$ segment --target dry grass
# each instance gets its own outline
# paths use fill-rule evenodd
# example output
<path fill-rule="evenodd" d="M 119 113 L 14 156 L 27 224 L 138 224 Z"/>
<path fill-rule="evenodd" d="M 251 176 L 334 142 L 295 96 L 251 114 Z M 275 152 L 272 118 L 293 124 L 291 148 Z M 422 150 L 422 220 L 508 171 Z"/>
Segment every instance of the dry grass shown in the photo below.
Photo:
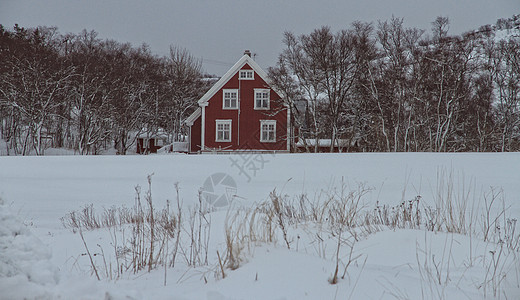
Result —
<path fill-rule="evenodd" d="M 373 189 L 361 183 L 350 189 L 343 181 L 340 186 L 321 193 L 311 201 L 305 193 L 292 198 L 272 190 L 267 201 L 250 208 L 230 207 L 225 218 L 223 249 L 217 249 L 214 262 L 209 259 L 209 248 L 211 221 L 210 209 L 205 206 L 200 195 L 196 206 L 184 211 L 179 199 L 177 186 L 177 210 L 172 210 L 168 201 L 167 207 L 160 210 L 153 208 L 151 178 L 142 204 L 140 188 L 136 188 L 135 206 L 131 208 L 110 208 L 97 215 L 92 205 L 84 207 L 80 212 L 72 212 L 62 219 L 64 225 L 76 231 L 108 228 L 112 237 L 116 261 L 103 261 L 106 277 L 115 278 L 130 270 L 135 273 L 145 270 L 150 271 L 161 266 L 165 269 L 164 281 L 166 285 L 167 268 L 173 268 L 179 260 L 192 267 L 209 266 L 217 278 L 225 278 L 227 270 L 235 270 L 243 264 L 259 244 L 281 244 L 289 250 L 298 251 L 302 232 L 308 232 L 303 247 L 314 247 L 318 256 L 332 261 L 336 264 L 328 281 L 334 285 L 349 275 L 349 270 L 364 254 L 356 251 L 356 243 L 370 234 L 383 230 L 409 229 L 462 234 L 490 245 L 489 254 L 476 257 L 470 252 L 470 265 L 478 262 L 485 268 L 486 274 L 477 288 L 485 295 L 499 296 L 503 282 L 511 268 L 520 271 L 520 261 L 517 256 L 520 249 L 520 235 L 516 230 L 517 220 L 510 217 L 501 190 L 493 189 L 486 193 L 478 194 L 474 182 L 456 181 L 452 173 L 438 172 L 436 194 L 427 202 L 419 195 L 411 199 L 398 202 L 395 206 L 378 204 L 370 208 L 365 198 Z M 451 280 L 449 257 L 453 240 L 446 242 L 445 252 L 442 257 L 434 257 L 428 248 L 417 250 L 418 271 L 425 290 L 434 297 L 445 298 L 445 289 Z M 128 238 L 120 234 L 125 230 L 131 230 Z M 100 270 L 92 260 L 93 269 Z"/>
<path fill-rule="evenodd" d="M 160 266 L 173 266 L 181 244 L 180 240 L 182 211 L 178 196 L 177 199 L 177 212 L 170 209 L 169 200 L 166 207 L 160 210 L 155 209 L 152 194 L 152 174 L 148 178 L 148 188 L 144 195 L 144 202 L 141 196 L 142 192 L 138 185 L 135 189 L 136 193 L 134 205 L 131 209 L 125 207 L 105 209 L 100 215 L 95 212 L 93 205 L 86 206 L 80 211 L 73 211 L 62 218 L 62 223 L 74 232 L 79 232 L 84 243 L 85 249 L 89 252 L 87 244 L 83 236 L 83 231 L 89 231 L 102 229 L 108 231 L 112 240 L 111 244 L 113 248 L 113 259 L 108 261 L 102 247 L 98 245 L 100 249 L 102 261 L 101 267 L 97 266 L 91 257 L 91 265 L 94 270 L 103 269 L 107 279 L 117 279 L 127 272 L 137 273 L 143 270 L 150 271 Z M 192 253 L 190 258 L 192 262 L 202 263 L 199 253 L 202 246 L 197 246 L 197 256 Z M 198 234 L 191 232 L 193 237 Z"/>

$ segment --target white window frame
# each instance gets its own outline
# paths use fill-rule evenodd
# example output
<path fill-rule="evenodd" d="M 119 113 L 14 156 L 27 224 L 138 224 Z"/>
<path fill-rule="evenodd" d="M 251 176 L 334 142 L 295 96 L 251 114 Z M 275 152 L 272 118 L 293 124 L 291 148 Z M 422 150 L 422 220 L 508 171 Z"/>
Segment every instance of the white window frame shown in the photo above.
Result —
<path fill-rule="evenodd" d="M 227 110 L 234 110 L 238 109 L 238 89 L 223 89 L 222 97 L 222 109 Z M 229 97 L 229 106 L 226 106 L 226 93 L 235 93 L 235 96 L 237 97 L 234 98 Z M 235 100 L 235 106 L 231 106 L 233 98 Z"/>
<path fill-rule="evenodd" d="M 232 120 L 228 119 L 230 120 L 215 120 L 216 124 L 216 130 L 215 141 L 218 142 L 231 142 L 232 126 Z M 228 139 L 225 139 L 225 134 L 223 134 L 223 138 L 221 139 L 219 139 L 219 129 L 219 125 L 226 126 L 224 125 L 229 125 L 229 135 Z M 224 128 L 220 129 L 220 131 L 226 132 L 225 131 L 227 130 Z"/>
<path fill-rule="evenodd" d="M 257 110 L 269 110 L 270 108 L 270 89 L 254 89 L 254 109 Z M 263 98 L 261 100 L 263 103 L 266 99 L 267 102 L 267 106 L 265 108 L 263 105 L 259 106 L 257 104 L 258 99 L 257 96 L 258 93 L 264 94 L 262 93 L 267 93 L 267 99 Z"/>
<path fill-rule="evenodd" d="M 239 73 L 239 80 L 254 80 L 254 70 L 246 69 L 244 70 L 240 70 Z"/>
<path fill-rule="evenodd" d="M 260 120 L 260 142 L 265 143 L 275 143 L 276 141 L 276 120 Z M 265 133 L 264 125 L 267 126 L 267 139 L 264 139 L 264 131 Z M 272 131 L 272 135 L 272 139 L 269 139 L 269 132 Z M 268 128 L 270 125 L 274 125 L 273 126 L 272 130 Z"/>

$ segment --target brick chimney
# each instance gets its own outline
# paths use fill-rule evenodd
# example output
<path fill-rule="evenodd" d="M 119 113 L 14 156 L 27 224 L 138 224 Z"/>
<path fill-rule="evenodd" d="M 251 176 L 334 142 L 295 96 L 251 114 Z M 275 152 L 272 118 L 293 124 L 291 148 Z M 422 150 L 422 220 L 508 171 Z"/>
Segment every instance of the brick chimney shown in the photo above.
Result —
<path fill-rule="evenodd" d="M 251 57 L 251 51 L 249 50 L 245 50 L 244 53 L 244 55 L 249 55 L 247 56 Z"/>

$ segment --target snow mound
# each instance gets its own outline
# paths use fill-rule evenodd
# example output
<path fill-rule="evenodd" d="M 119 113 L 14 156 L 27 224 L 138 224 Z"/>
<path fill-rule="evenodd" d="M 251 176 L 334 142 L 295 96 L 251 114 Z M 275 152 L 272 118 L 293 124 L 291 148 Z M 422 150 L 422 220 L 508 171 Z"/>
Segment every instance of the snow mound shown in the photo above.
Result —
<path fill-rule="evenodd" d="M 81 295 L 81 299 L 141 299 L 140 293 L 116 290 L 105 283 L 98 282 L 90 278 L 71 276 L 62 272 L 51 263 L 52 251 L 43 242 L 32 233 L 19 217 L 15 215 L 0 197 L 0 300 L 35 299 L 74 299 Z"/>
<path fill-rule="evenodd" d="M 30 231 L 17 216 L 13 214 L 0 198 L 0 289 L 2 292 L 1 299 L 48 298 L 53 298 L 49 288 L 55 286 L 58 282 L 58 270 L 51 264 L 50 259 L 52 255 L 51 251 L 35 236 Z"/>

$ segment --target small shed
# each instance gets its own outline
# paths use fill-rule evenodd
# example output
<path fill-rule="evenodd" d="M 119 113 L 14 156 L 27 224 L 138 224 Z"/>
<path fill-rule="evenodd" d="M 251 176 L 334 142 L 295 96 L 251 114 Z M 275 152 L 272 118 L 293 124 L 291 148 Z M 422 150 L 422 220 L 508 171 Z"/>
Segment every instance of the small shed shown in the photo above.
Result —
<path fill-rule="evenodd" d="M 137 146 L 136 153 L 139 154 L 144 154 L 157 153 L 158 150 L 167 144 L 168 138 L 167 134 L 159 133 L 154 135 L 146 134 L 142 134 L 137 138 L 136 142 Z"/>

